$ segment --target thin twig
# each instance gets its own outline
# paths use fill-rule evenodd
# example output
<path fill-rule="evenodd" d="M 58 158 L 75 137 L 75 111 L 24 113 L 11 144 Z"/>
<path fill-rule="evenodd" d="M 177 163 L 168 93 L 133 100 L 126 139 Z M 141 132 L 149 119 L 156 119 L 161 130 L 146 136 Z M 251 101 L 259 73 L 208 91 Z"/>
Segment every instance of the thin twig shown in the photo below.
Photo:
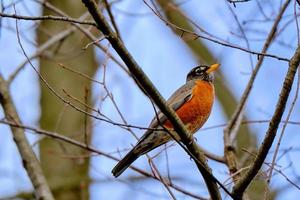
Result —
<path fill-rule="evenodd" d="M 88 120 L 88 116 L 86 115 L 84 115 L 84 141 L 87 146 L 88 146 L 89 142 L 89 133 Z M 84 103 L 87 105 L 88 103 L 89 91 L 87 87 L 85 87 Z M 85 112 L 88 112 L 88 107 L 86 107 L 85 110 Z"/>
<path fill-rule="evenodd" d="M 87 25 L 96 26 L 96 24 L 94 22 L 90 21 L 84 21 L 73 18 L 61 16 L 54 16 L 50 15 L 44 16 L 39 16 L 35 17 L 31 16 L 25 16 L 13 14 L 1 13 L 0 11 L 0 17 L 7 18 L 11 18 L 21 20 L 39 21 L 44 20 L 49 20 L 63 22 L 69 22 L 78 24 Z"/>
<path fill-rule="evenodd" d="M 154 176 L 156 176 L 159 181 L 160 179 L 160 181 L 165 187 L 173 200 L 176 200 L 176 198 L 174 194 L 167 183 L 166 179 L 163 177 L 161 175 L 159 171 L 155 165 L 154 164 L 151 158 L 150 157 L 149 162 L 150 166 L 153 172 Z"/>
<path fill-rule="evenodd" d="M 49 2 L 41 0 L 32 0 L 40 4 L 57 14 L 65 17 L 69 17 L 68 15 L 61 10 L 49 3 Z M 84 35 L 92 41 L 96 41 L 100 38 L 95 37 L 94 35 L 84 28 L 79 24 L 73 23 L 71 23 L 71 24 L 84 34 Z M 130 76 L 132 75 L 128 72 L 128 71 L 126 66 L 112 55 L 111 53 L 107 52 L 107 56 L 112 59 L 112 61 L 116 63 L 119 67 L 120 66 L 123 71 Z M 106 52 L 106 48 L 101 45 L 98 43 L 92 43 L 104 52 Z"/>
<path fill-rule="evenodd" d="M 196 40 L 200 38 L 217 44 L 227 47 L 240 50 L 244 52 L 252 54 L 258 56 L 263 56 L 277 59 L 282 61 L 289 62 L 289 59 L 272 54 L 256 52 L 256 51 L 249 50 L 246 48 L 241 47 L 233 44 L 223 42 L 213 38 L 204 36 L 194 32 L 180 27 L 170 22 L 164 18 L 158 13 L 144 0 L 143 0 L 146 5 L 151 9 L 153 13 L 157 16 L 168 26 L 181 32 L 183 37 L 184 34 L 189 34 Z"/>
<path fill-rule="evenodd" d="M 238 17 L 230 5 L 228 5 L 228 7 L 234 18 L 236 22 L 241 33 L 242 37 L 244 40 L 246 44 L 247 50 L 250 50 L 250 44 L 245 32 L 244 29 L 241 24 L 238 18 Z M 253 69 L 253 62 L 251 54 L 249 54 L 249 58 L 251 65 L 252 71 Z"/>
<path fill-rule="evenodd" d="M 118 28 L 116 24 L 115 19 L 112 13 L 110 4 L 109 4 L 107 0 L 103 0 L 105 6 L 111 21 L 112 25 L 113 26 L 116 33 L 119 38 L 121 39 L 121 36 Z"/>
<path fill-rule="evenodd" d="M 297 37 L 298 45 L 300 44 L 300 38 L 299 29 L 299 25 L 297 15 L 297 11 L 296 2 L 295 0 L 294 7 L 294 18 L 295 20 L 297 33 Z"/>
<path fill-rule="evenodd" d="M 252 0 L 226 0 L 227 2 L 235 4 L 236 3 L 242 3 L 247 2 Z"/>
<path fill-rule="evenodd" d="M 71 28 L 61 32 L 57 34 L 50 39 L 39 47 L 36 51 L 36 52 L 29 56 L 28 55 L 28 59 L 27 59 L 19 65 L 16 69 L 10 76 L 8 79 L 8 82 L 9 84 L 13 82 L 13 81 L 21 71 L 28 63 L 28 60 L 32 60 L 39 57 L 40 56 L 49 48 L 58 42 L 72 34 L 76 29 L 72 27 Z"/>
<path fill-rule="evenodd" d="M 276 172 L 277 172 L 287 180 L 285 181 L 287 181 L 292 185 L 299 190 L 300 190 L 300 186 L 299 186 L 295 183 L 286 175 L 281 171 L 283 170 L 277 169 L 276 169 L 274 165 L 273 167 Z M 243 149 L 244 151 L 248 153 L 255 158 L 256 158 L 257 155 L 253 153 L 248 151 L 245 149 Z M 263 163 L 269 167 L 271 167 L 271 164 L 266 162 Z"/>

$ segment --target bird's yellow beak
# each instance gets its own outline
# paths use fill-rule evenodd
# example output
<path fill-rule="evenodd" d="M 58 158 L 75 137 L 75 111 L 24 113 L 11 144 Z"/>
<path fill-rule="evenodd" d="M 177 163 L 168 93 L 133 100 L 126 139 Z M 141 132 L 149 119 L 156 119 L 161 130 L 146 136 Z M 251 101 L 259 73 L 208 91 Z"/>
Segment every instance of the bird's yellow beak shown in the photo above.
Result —
<path fill-rule="evenodd" d="M 210 66 L 206 71 L 206 73 L 210 73 L 218 69 L 220 65 L 221 64 L 214 64 Z"/>

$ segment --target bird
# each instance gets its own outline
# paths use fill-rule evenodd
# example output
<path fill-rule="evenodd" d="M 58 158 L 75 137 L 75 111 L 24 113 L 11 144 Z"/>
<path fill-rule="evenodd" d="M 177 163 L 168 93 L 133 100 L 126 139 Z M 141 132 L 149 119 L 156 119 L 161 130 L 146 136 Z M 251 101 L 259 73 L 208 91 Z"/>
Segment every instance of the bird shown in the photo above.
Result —
<path fill-rule="evenodd" d="M 166 102 L 169 107 L 171 107 L 182 121 L 190 134 L 193 134 L 199 130 L 207 120 L 209 118 L 212 108 L 215 94 L 213 82 L 214 80 L 214 72 L 219 68 L 220 64 L 213 64 L 209 66 L 203 65 L 196 66 L 187 74 L 186 83 L 174 92 Z M 173 139 L 170 133 L 174 136 L 176 140 L 180 140 L 171 123 L 164 114 L 159 111 L 150 123 L 149 128 L 139 140 L 135 146 L 117 164 L 112 170 L 112 174 L 116 177 L 120 176 L 136 159 L 154 149 Z"/>

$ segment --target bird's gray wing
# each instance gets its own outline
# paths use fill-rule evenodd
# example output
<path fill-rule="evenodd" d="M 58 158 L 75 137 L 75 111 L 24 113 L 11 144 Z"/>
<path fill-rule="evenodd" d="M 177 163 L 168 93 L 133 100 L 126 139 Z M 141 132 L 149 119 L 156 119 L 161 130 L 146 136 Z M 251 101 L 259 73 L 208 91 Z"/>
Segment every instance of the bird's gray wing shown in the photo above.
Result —
<path fill-rule="evenodd" d="M 184 103 L 189 101 L 192 97 L 192 92 L 193 88 L 195 85 L 195 81 L 189 81 L 184 85 L 174 92 L 172 96 L 168 99 L 166 103 L 175 111 L 181 107 Z M 151 122 L 149 127 L 153 128 L 159 126 L 157 125 L 162 124 L 167 120 L 167 118 L 160 110 Z M 158 122 L 157 118 L 158 120 L 159 118 L 159 123 Z"/>
<path fill-rule="evenodd" d="M 131 152 L 137 157 L 152 150 L 153 149 L 165 143 L 169 140 L 170 140 L 170 136 L 163 131 L 154 131 L 150 129 L 144 133 L 144 134 Z M 189 81 L 184 85 L 177 90 L 167 101 L 168 105 L 175 110 L 176 110 L 182 106 L 185 102 L 189 101 L 192 97 L 192 90 L 195 83 L 194 81 Z M 164 123 L 167 119 L 167 118 L 164 114 L 159 111 L 155 117 L 153 119 L 149 127 L 150 128 L 163 128 L 159 125 Z M 158 122 L 157 118 L 158 120 L 159 118 L 159 124 Z"/>

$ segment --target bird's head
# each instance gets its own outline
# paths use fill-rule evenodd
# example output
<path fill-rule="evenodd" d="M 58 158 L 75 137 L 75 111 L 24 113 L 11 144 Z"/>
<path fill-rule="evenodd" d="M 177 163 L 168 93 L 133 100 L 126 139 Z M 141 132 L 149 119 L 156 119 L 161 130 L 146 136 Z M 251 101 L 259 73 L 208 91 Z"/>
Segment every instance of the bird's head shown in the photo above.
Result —
<path fill-rule="evenodd" d="M 220 64 L 214 64 L 210 66 L 202 65 L 198 66 L 194 68 L 188 73 L 187 77 L 187 81 L 193 80 L 196 79 L 200 79 L 209 82 L 213 82 L 214 77 L 213 72 L 219 68 Z"/>

